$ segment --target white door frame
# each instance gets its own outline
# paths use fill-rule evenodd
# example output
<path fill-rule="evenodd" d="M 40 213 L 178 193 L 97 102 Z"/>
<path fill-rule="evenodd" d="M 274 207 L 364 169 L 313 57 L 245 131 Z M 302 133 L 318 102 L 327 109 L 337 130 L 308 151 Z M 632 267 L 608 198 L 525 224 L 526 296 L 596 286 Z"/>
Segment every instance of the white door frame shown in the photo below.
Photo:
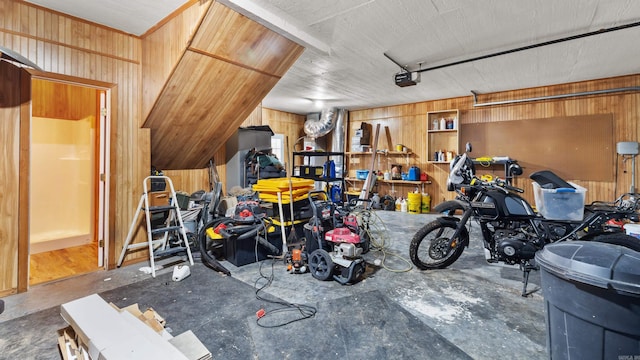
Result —
<path fill-rule="evenodd" d="M 63 83 L 75 86 L 79 86 L 94 89 L 100 93 L 99 103 L 98 126 L 100 133 L 98 150 L 99 154 L 98 175 L 97 183 L 98 189 L 98 198 L 96 203 L 98 207 L 97 227 L 99 232 L 95 235 L 98 241 L 98 253 L 97 266 L 106 269 L 109 263 L 104 261 L 109 257 L 109 221 L 110 171 L 111 113 L 111 88 L 93 85 L 89 83 L 84 83 L 80 81 L 70 81 L 44 76 L 35 76 L 34 74 L 33 78 L 47 81 Z"/>
<path fill-rule="evenodd" d="M 106 269 L 105 260 L 108 256 L 109 222 L 109 185 L 108 187 L 110 170 L 109 166 L 110 162 L 110 111 L 110 89 L 98 89 L 100 92 L 100 108 L 99 121 L 100 137 L 98 151 L 99 151 L 98 188 L 98 232 L 97 236 L 98 242 L 98 266 Z"/>

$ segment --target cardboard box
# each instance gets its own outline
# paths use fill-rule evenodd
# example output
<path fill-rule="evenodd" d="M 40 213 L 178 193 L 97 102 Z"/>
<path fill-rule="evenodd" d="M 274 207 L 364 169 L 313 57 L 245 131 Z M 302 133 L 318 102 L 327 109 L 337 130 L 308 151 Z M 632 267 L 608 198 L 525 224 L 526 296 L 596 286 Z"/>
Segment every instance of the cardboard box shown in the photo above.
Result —
<path fill-rule="evenodd" d="M 130 313 L 158 333 L 164 336 L 168 335 L 168 333 L 165 335 L 166 330 L 165 329 L 166 322 L 164 318 L 157 313 L 153 308 L 149 308 L 143 312 L 139 309 L 137 302 L 124 308 L 118 308 L 114 303 L 110 303 L 111 306 L 120 312 L 126 311 Z"/>
<path fill-rule="evenodd" d="M 361 135 L 358 135 L 362 137 L 361 144 L 364 145 L 371 145 L 371 141 L 372 125 L 370 124 L 362 122 L 360 127 Z"/>
<path fill-rule="evenodd" d="M 365 145 L 360 145 L 352 144 L 351 147 L 351 151 L 354 152 L 364 152 L 366 147 L 367 148 L 369 147 Z"/>
<path fill-rule="evenodd" d="M 162 191 L 158 192 L 150 192 L 149 195 L 149 206 L 153 207 L 160 206 L 167 206 L 169 205 L 170 193 L 169 191 Z"/>
<path fill-rule="evenodd" d="M 105 302 L 100 296 L 94 294 L 61 305 L 61 315 L 77 334 L 78 345 L 84 347 L 90 359 L 132 359 L 131 354 L 135 353 L 136 359 L 159 359 L 176 360 L 180 359 L 189 360 L 180 351 L 169 343 L 165 337 L 153 330 L 136 316 L 128 311 L 119 311 Z"/>
<path fill-rule="evenodd" d="M 58 330 L 58 344 L 63 360 L 82 359 L 87 351 L 79 343 L 78 345 L 77 337 L 72 327 L 68 326 L 65 328 Z"/>

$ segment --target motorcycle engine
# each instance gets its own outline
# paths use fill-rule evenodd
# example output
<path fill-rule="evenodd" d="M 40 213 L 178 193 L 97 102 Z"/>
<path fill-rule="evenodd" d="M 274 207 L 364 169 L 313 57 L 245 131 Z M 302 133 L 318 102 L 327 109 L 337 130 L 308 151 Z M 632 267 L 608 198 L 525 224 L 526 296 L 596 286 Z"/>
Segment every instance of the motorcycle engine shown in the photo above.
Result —
<path fill-rule="evenodd" d="M 502 259 L 508 262 L 516 263 L 520 260 L 525 260 L 534 258 L 537 249 L 524 233 L 518 232 L 514 230 L 506 229 L 500 229 L 495 231 L 494 236 L 497 251 Z"/>
<path fill-rule="evenodd" d="M 336 246 L 334 250 L 337 257 L 351 260 L 352 259 L 361 256 L 362 252 L 362 249 L 357 247 L 352 243 L 341 243 Z"/>

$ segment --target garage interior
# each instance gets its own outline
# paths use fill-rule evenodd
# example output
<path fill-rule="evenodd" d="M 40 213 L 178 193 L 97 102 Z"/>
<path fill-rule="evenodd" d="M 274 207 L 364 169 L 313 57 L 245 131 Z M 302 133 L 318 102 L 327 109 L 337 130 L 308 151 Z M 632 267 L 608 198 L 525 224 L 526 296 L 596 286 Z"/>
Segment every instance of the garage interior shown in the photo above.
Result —
<path fill-rule="evenodd" d="M 476 175 L 486 182 L 499 178 L 524 191 L 518 195 L 547 218 L 530 175 L 549 170 L 576 187 L 582 196 L 580 206 L 636 193 L 640 75 L 636 60 L 640 50 L 632 45 L 640 30 L 640 5 L 632 1 L 509 2 L 381 1 L 180 0 L 92 3 L 49 0 L 5 0 L 0 7 L 0 63 L 3 160 L 0 203 L 0 335 L 0 358 L 74 358 L 60 349 L 73 342 L 90 356 L 121 358 L 117 351 L 144 351 L 134 340 L 97 350 L 98 338 L 88 338 L 70 313 L 78 300 L 121 314 L 130 304 L 153 311 L 165 337 L 190 336 L 186 358 L 263 359 L 298 358 L 411 358 L 492 359 L 498 357 L 537 359 L 599 354 L 593 358 L 639 358 L 640 334 L 621 325 L 594 323 L 624 337 L 617 349 L 564 335 L 583 350 L 552 348 L 558 334 L 547 322 L 559 315 L 550 312 L 541 271 L 531 271 L 523 297 L 523 271 L 518 265 L 487 261 L 479 218 L 468 221 L 469 243 L 458 260 L 441 270 L 420 270 L 409 254 L 413 237 L 426 225 L 442 220 L 435 207 L 457 198 L 448 186 L 450 170 L 469 142 Z M 327 253 L 310 251 L 320 207 L 327 205 L 354 216 L 323 236 Z M 638 272 L 632 269 L 616 304 L 638 319 Z M 637 237 L 638 215 L 635 211 L 603 226 Z M 362 215 L 372 222 L 365 232 L 344 231 L 355 217 L 362 230 Z M 249 223 L 265 240 L 231 233 Z M 150 233 L 174 221 L 168 239 Z M 114 335 L 107 322 L 94 328 L 105 339 Z M 638 252 L 624 247 L 624 260 L 638 261 Z M 169 206 L 153 216 L 152 207 Z M 304 259 L 296 261 L 298 246 Z M 321 266 L 332 259 L 328 272 Z"/>

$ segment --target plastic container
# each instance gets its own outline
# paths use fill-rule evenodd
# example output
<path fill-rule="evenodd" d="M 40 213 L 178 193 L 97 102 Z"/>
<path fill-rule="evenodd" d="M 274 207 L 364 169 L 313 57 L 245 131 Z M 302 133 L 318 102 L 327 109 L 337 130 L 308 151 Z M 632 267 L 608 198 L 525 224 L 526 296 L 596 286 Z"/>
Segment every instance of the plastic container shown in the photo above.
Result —
<path fill-rule="evenodd" d="M 640 224 L 630 223 L 624 225 L 624 229 L 627 235 L 633 236 L 640 239 Z"/>
<path fill-rule="evenodd" d="M 407 206 L 409 214 L 410 213 L 417 214 L 421 213 L 421 202 L 422 194 L 420 193 L 409 193 L 408 196 Z"/>
<path fill-rule="evenodd" d="M 430 213 L 431 211 L 430 204 L 431 206 L 431 198 L 429 194 L 427 193 L 422 193 L 421 200 L 421 213 Z"/>
<path fill-rule="evenodd" d="M 180 209 L 183 210 L 187 210 L 188 208 L 190 198 L 190 194 L 176 193 L 177 203 Z"/>
<path fill-rule="evenodd" d="M 640 253 L 621 246 L 596 242 L 572 241 L 548 245 L 534 256 L 541 269 L 541 281 L 547 317 L 547 350 L 550 359 L 617 359 L 637 356 L 640 346 Z"/>
<path fill-rule="evenodd" d="M 266 259 L 270 255 L 278 255 L 276 254 L 271 254 L 265 247 L 260 245 L 256 246 L 256 240 L 254 236 L 247 239 L 238 239 L 234 237 L 223 240 L 223 249 L 225 260 L 238 267 L 256 262 L 256 250 L 258 261 Z M 282 237 L 269 234 L 267 241 L 278 249 L 282 249 Z"/>
<path fill-rule="evenodd" d="M 342 202 L 342 189 L 337 185 L 331 185 L 330 192 L 330 197 L 332 202 L 337 203 Z"/>
<path fill-rule="evenodd" d="M 325 178 L 335 178 L 336 174 L 335 169 L 335 162 L 332 160 L 330 160 L 324 163 L 323 174 Z"/>
<path fill-rule="evenodd" d="M 585 194 L 587 189 L 573 183 L 569 183 L 576 189 L 566 188 L 544 189 L 538 183 L 533 182 L 534 197 L 536 206 L 539 213 L 547 219 L 554 220 L 564 220 L 579 221 L 583 220 L 584 210 Z"/>
<path fill-rule="evenodd" d="M 366 180 L 369 171 L 367 170 L 356 170 L 356 178 L 360 180 Z"/>
<path fill-rule="evenodd" d="M 417 166 L 413 166 L 409 168 L 408 175 L 408 180 L 413 181 L 419 181 L 420 179 L 420 170 Z"/>
<path fill-rule="evenodd" d="M 371 199 L 372 208 L 375 209 L 380 209 L 381 207 L 380 203 L 381 201 L 380 197 L 378 193 L 374 193 Z"/>

